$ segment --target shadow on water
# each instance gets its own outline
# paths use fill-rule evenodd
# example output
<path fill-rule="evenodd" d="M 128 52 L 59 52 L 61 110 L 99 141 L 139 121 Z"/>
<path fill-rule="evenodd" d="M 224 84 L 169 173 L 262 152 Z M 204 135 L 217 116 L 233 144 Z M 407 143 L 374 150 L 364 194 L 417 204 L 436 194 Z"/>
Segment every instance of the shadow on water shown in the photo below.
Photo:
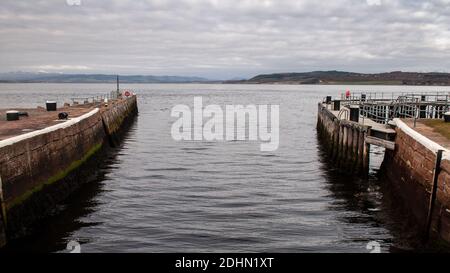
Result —
<path fill-rule="evenodd" d="M 112 172 L 112 166 L 117 162 L 117 157 L 124 148 L 124 144 L 129 135 L 136 131 L 138 116 L 128 120 L 128 125 L 121 132 L 119 136 L 120 141 L 120 145 L 114 148 L 108 147 L 99 153 L 102 158 L 99 162 L 94 158 L 89 161 L 83 167 L 86 171 L 90 172 L 89 179 L 85 182 L 65 200 L 56 207 L 51 214 L 33 225 L 27 235 L 23 237 L 9 241 L 8 243 L 0 252 L 54 252 L 66 250 L 68 240 L 73 232 L 83 227 L 94 226 L 102 224 L 98 222 L 91 222 L 87 223 L 79 219 L 90 216 L 89 215 L 96 210 L 98 204 L 96 197 L 106 190 L 104 186 L 107 181 L 106 176 Z M 81 244 L 86 243 L 82 237 L 76 240 Z"/>
<path fill-rule="evenodd" d="M 397 194 L 391 189 L 389 181 L 383 176 L 380 170 L 372 169 L 367 177 L 346 174 L 337 168 L 335 162 L 329 157 L 322 139 L 318 136 L 319 150 L 319 159 L 322 164 L 324 173 L 327 179 L 327 187 L 333 200 L 333 205 L 332 210 L 344 210 L 355 213 L 345 214 L 339 220 L 352 225 L 361 223 L 368 224 L 374 227 L 386 227 L 391 236 L 390 240 L 385 238 L 380 242 L 388 252 L 431 251 L 436 251 L 433 249 L 425 248 L 421 242 L 421 234 L 417 231 L 419 230 L 406 206 L 401 201 Z M 371 156 L 383 156 L 379 154 L 371 154 Z M 374 238 L 367 238 L 368 242 Z"/>

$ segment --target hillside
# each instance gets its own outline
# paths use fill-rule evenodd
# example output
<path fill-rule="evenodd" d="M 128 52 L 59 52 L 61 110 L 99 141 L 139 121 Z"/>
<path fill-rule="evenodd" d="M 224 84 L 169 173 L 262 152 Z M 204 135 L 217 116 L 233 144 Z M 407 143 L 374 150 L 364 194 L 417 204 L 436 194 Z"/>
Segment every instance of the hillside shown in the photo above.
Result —
<path fill-rule="evenodd" d="M 315 72 L 297 73 L 282 73 L 258 75 L 248 80 L 234 81 L 228 81 L 228 83 L 270 84 L 345 84 L 382 84 L 405 85 L 450 85 L 450 73 L 429 73 L 403 72 L 399 71 L 386 73 L 372 74 L 355 73 L 351 72 L 335 71 L 313 71 Z"/>
<path fill-rule="evenodd" d="M 19 83 L 112 83 L 116 82 L 116 75 L 98 74 L 68 74 L 44 73 L 10 72 L 12 73 L 6 73 L 0 74 L 0 82 Z M 209 80 L 204 78 L 196 77 L 168 76 L 137 75 L 136 75 L 127 75 L 123 76 L 120 76 L 120 83 L 181 83 L 204 82 L 208 82 Z"/>

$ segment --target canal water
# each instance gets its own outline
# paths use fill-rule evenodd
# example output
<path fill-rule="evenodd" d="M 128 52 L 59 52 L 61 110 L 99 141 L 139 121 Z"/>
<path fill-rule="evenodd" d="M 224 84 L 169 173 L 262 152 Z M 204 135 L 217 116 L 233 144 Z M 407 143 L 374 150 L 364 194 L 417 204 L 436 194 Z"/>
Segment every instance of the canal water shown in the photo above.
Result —
<path fill-rule="evenodd" d="M 409 226 L 406 210 L 397 204 L 395 194 L 389 190 L 389 182 L 378 178 L 378 170 L 384 151 L 372 148 L 370 177 L 362 178 L 339 174 L 322 149 L 316 132 L 317 102 L 327 95 L 337 96 L 345 86 L 287 85 L 132 84 L 121 86 L 133 89 L 138 95 L 139 115 L 124 138 L 121 146 L 111 151 L 98 167 L 93 180 L 83 186 L 55 210 L 54 214 L 37 225 L 29 236 L 11 242 L 6 250 L 17 251 L 65 252 L 69 241 L 80 242 L 81 252 L 369 252 L 378 246 L 382 252 L 408 251 L 417 248 L 417 237 Z M 258 142 L 235 141 L 229 142 L 177 142 L 171 138 L 171 126 L 176 119 L 171 117 L 171 109 L 178 104 L 193 106 L 195 96 L 202 96 L 204 105 L 213 104 L 224 106 L 230 104 L 271 104 L 280 106 L 280 139 L 278 151 L 262 153 Z M 104 94 L 116 88 L 113 84 L 0 84 L 0 109 L 43 106 L 46 100 L 57 100 L 60 105 L 74 97 L 86 97 Z M 404 91 L 449 91 L 441 87 L 351 86 L 350 91 L 380 91 L 385 93 Z"/>

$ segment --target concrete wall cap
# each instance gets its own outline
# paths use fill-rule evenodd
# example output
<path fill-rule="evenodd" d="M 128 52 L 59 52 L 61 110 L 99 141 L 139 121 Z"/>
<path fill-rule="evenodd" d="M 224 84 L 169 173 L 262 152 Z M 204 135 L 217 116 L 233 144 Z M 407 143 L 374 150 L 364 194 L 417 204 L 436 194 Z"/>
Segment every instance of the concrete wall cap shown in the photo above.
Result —
<path fill-rule="evenodd" d="M 406 134 L 418 142 L 431 151 L 436 154 L 438 150 L 443 150 L 443 159 L 450 160 L 450 151 L 437 143 L 429 139 L 411 128 L 405 123 L 398 118 L 393 119 L 393 120 L 396 126 Z"/>
<path fill-rule="evenodd" d="M 0 148 L 2 148 L 6 146 L 12 145 L 20 141 L 40 135 L 44 134 L 61 129 L 69 127 L 99 112 L 99 108 L 95 108 L 95 109 L 83 115 L 69 120 L 62 123 L 58 124 L 39 130 L 24 134 L 14 137 L 0 141 Z"/>

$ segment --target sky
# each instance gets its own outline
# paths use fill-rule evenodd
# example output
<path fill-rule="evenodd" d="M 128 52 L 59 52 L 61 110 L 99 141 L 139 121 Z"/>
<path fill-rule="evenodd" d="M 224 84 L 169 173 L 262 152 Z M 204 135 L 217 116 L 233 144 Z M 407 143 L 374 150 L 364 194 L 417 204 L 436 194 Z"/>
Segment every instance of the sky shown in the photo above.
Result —
<path fill-rule="evenodd" d="M 304 0 L 36 0 L 0 0 L 0 72 L 19 71 L 37 72 L 78 73 L 89 74 L 94 73 L 198 76 L 215 79 L 247 78 L 261 73 L 298 72 L 321 70 L 337 70 L 368 73 L 393 71 L 450 72 L 450 0 L 419 1 L 413 0 L 338 0 L 332 1 Z"/>

